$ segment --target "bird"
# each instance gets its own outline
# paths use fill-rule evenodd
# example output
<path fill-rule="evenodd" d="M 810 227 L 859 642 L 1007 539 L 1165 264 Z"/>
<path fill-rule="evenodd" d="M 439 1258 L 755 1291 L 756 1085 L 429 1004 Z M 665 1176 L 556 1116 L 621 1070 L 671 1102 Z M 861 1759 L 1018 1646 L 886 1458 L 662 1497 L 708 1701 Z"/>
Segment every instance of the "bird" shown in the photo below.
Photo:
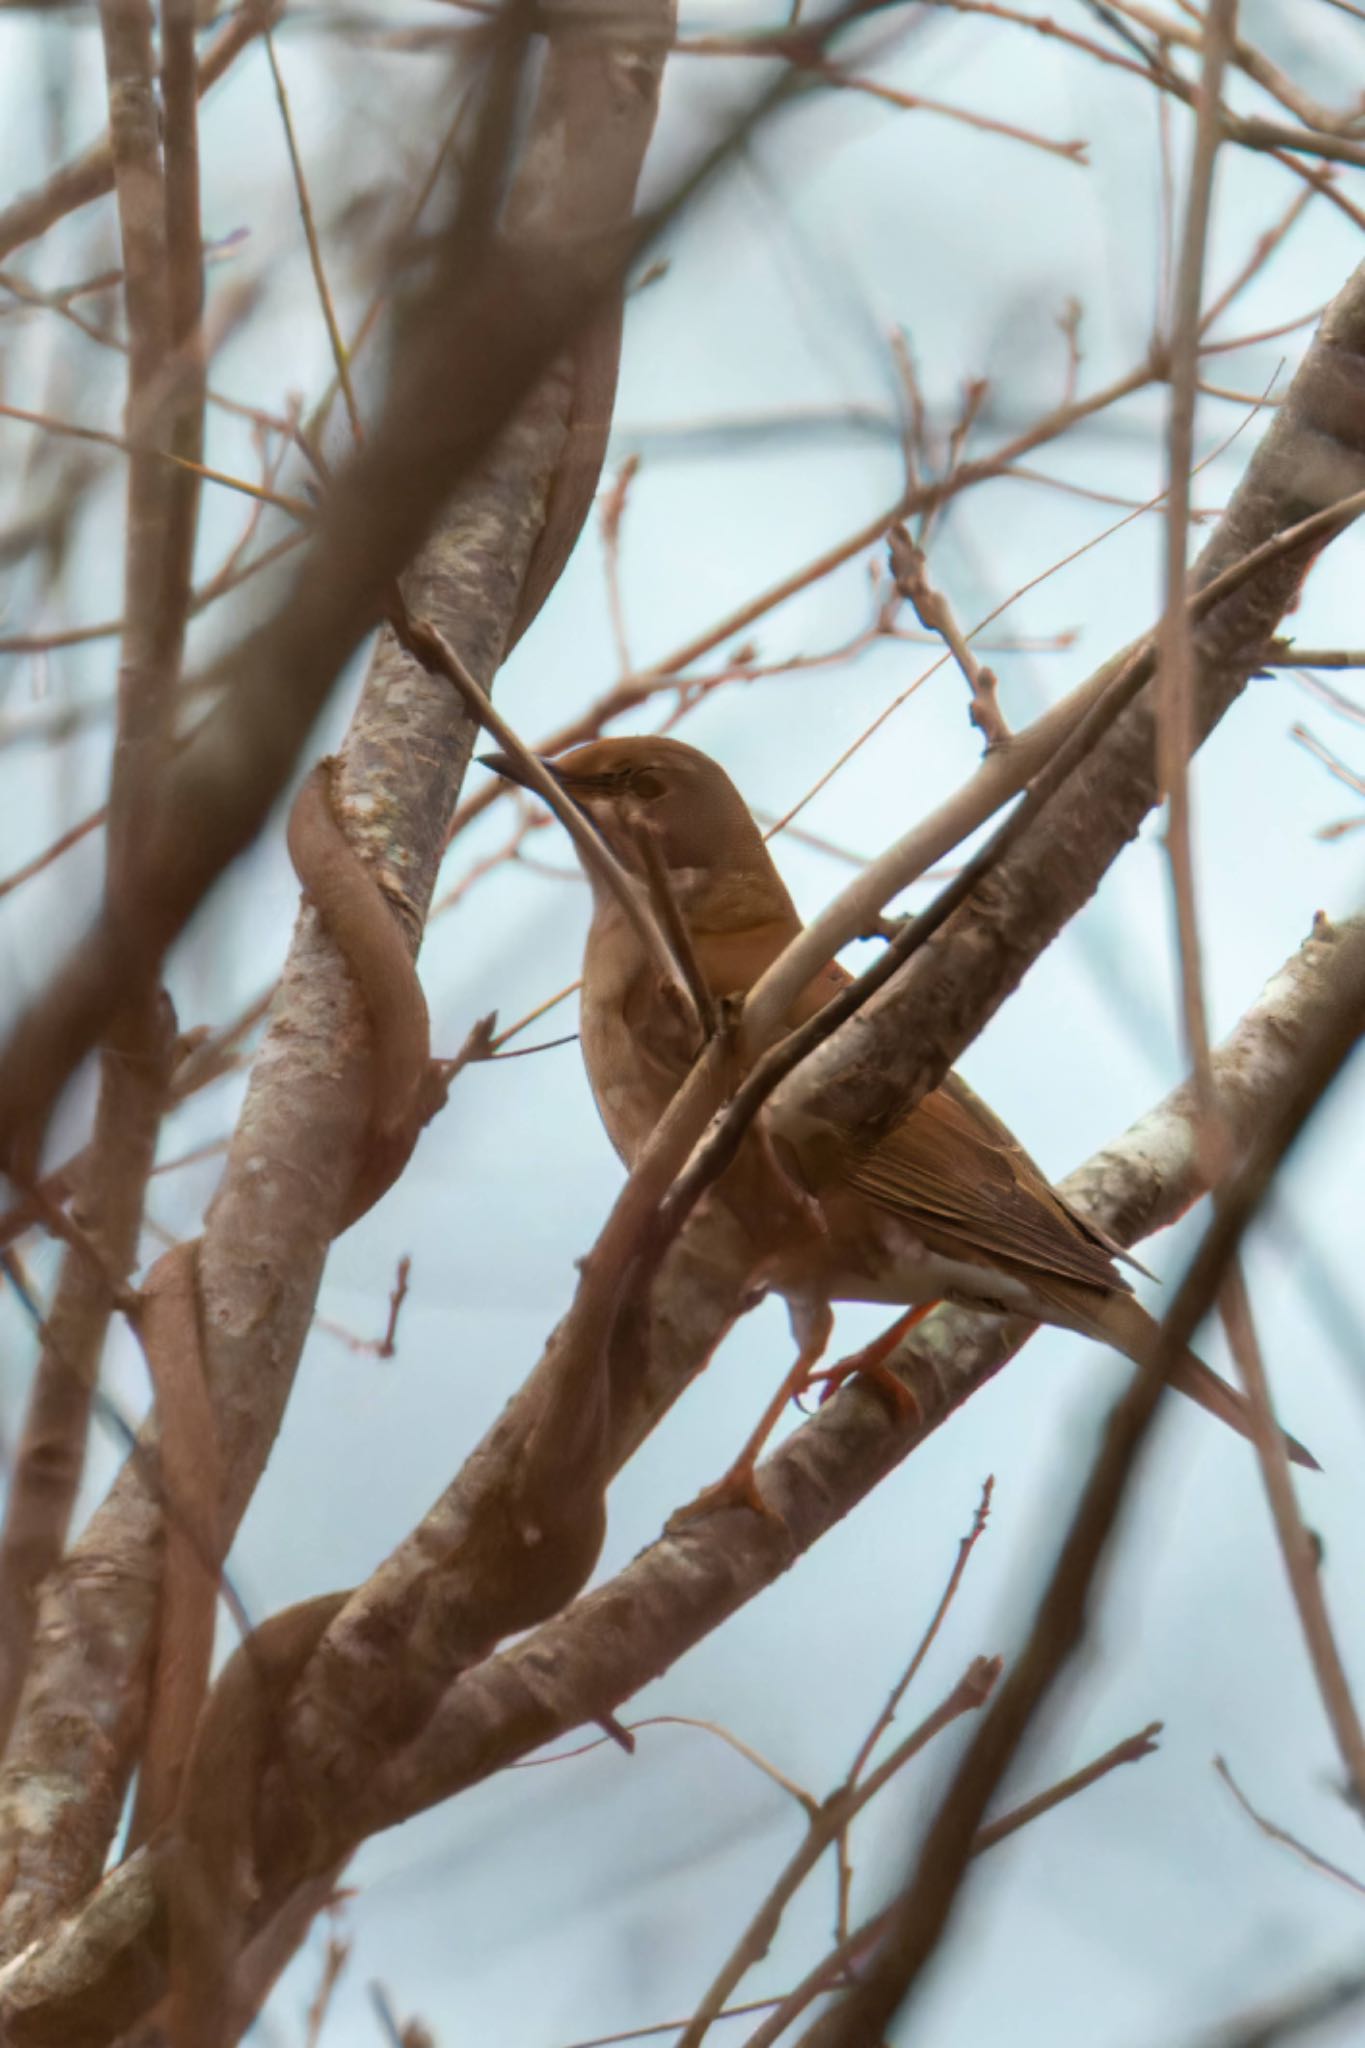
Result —
<path fill-rule="evenodd" d="M 749 1136 L 720 1184 L 720 1195 L 743 1219 L 764 1208 L 762 1282 L 786 1298 L 798 1344 L 798 1357 L 730 1471 L 695 1504 L 698 1510 L 742 1500 L 765 1507 L 754 1475 L 758 1449 L 791 1395 L 810 1382 L 830 1334 L 834 1301 L 884 1302 L 906 1311 L 883 1337 L 826 1376 L 837 1383 L 856 1370 L 879 1380 L 900 1404 L 914 1399 L 883 1363 L 904 1331 L 942 1300 L 996 1315 L 1017 1314 L 1101 1341 L 1143 1366 L 1155 1356 L 1159 1331 L 1114 1261 L 1127 1255 L 1058 1193 L 1008 1128 L 957 1074 L 951 1072 L 877 1142 L 863 1147 L 854 1133 L 811 1151 Z M 714 1001 L 745 995 L 802 928 L 795 904 L 741 793 L 717 761 L 682 740 L 658 735 L 590 740 L 541 763 L 627 873 L 648 888 L 661 876 L 683 925 L 696 969 Z M 579 1036 L 589 1082 L 608 1137 L 630 1169 L 702 1050 L 700 1024 L 600 871 L 588 868 L 594 902 L 583 962 Z M 1245 1437 L 1253 1435 L 1246 1400 L 1186 1347 L 1169 1370 L 1170 1383 Z M 795 998 L 784 1022 L 794 1029 L 839 993 L 852 977 L 831 959 Z M 504 753 L 480 757 L 503 778 L 526 785 L 524 767 Z M 1316 1468 L 1312 1454 L 1286 1436 L 1294 1462 Z"/>

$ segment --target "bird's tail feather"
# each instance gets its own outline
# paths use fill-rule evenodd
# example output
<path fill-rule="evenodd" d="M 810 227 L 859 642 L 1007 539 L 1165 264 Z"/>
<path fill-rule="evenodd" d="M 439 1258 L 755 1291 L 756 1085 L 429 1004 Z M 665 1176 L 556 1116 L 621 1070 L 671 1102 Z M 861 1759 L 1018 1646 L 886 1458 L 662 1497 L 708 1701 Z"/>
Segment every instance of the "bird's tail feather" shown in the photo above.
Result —
<path fill-rule="evenodd" d="M 1077 1320 L 1089 1323 L 1092 1334 L 1116 1346 L 1137 1364 L 1149 1364 L 1155 1356 L 1159 1326 L 1131 1295 L 1113 1293 L 1094 1306 L 1092 1298 L 1078 1314 Z M 1245 1438 L 1253 1438 L 1247 1399 L 1210 1369 L 1191 1349 L 1182 1350 L 1169 1372 L 1169 1383 Z M 1288 1432 L 1282 1432 L 1290 1460 L 1308 1469 L 1321 1469 L 1313 1455 Z M 1070 1295 L 1066 1307 L 1080 1309 Z"/>

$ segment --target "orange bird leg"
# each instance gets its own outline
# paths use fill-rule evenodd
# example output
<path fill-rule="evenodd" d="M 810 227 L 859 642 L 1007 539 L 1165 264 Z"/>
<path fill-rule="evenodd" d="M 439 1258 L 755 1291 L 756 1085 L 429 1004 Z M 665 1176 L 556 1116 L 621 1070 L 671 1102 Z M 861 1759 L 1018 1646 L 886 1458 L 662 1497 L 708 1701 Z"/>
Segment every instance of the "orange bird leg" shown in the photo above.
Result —
<path fill-rule="evenodd" d="M 851 1378 L 857 1375 L 866 1376 L 888 1397 L 898 1418 L 903 1420 L 919 1419 L 919 1406 L 913 1393 L 886 1363 L 903 1338 L 926 1317 L 937 1304 L 929 1301 L 909 1310 L 866 1346 L 826 1370 L 810 1374 L 812 1381 L 824 1382 L 821 1406 Z"/>
<path fill-rule="evenodd" d="M 832 1334 L 833 1317 L 826 1303 L 817 1310 L 793 1311 L 792 1319 L 799 1336 L 799 1353 L 736 1459 L 723 1476 L 669 1518 L 668 1529 L 716 1510 L 745 1505 L 781 1524 L 782 1517 L 764 1498 L 756 1481 L 757 1458 L 788 1403 L 807 1386 Z"/>

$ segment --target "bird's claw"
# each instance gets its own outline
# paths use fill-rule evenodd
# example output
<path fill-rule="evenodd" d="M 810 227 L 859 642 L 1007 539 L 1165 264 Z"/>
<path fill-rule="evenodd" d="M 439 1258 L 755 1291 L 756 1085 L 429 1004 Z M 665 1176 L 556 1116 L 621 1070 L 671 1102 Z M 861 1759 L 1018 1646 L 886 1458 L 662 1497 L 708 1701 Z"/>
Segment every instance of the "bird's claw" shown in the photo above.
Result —
<path fill-rule="evenodd" d="M 914 1393 L 891 1368 L 888 1361 L 904 1337 L 930 1312 L 935 1303 L 923 1303 L 908 1311 L 869 1344 L 833 1366 L 811 1374 L 810 1383 L 824 1383 L 819 1403 L 822 1407 L 850 1378 L 861 1376 L 872 1382 L 890 1400 L 897 1422 L 919 1422 L 922 1418 L 919 1403 Z"/>
<path fill-rule="evenodd" d="M 758 1485 L 753 1459 L 741 1458 L 717 1481 L 702 1489 L 694 1500 L 675 1510 L 666 1524 L 666 1533 L 673 1533 L 688 1523 L 715 1512 L 746 1506 L 786 1530 L 786 1524 L 779 1512 L 765 1499 Z"/>
<path fill-rule="evenodd" d="M 855 1354 L 840 1363 L 812 1374 L 810 1383 L 822 1385 L 818 1405 L 822 1407 L 852 1378 L 864 1378 L 887 1397 L 899 1422 L 918 1422 L 921 1418 L 920 1406 L 914 1393 L 884 1361 Z"/>

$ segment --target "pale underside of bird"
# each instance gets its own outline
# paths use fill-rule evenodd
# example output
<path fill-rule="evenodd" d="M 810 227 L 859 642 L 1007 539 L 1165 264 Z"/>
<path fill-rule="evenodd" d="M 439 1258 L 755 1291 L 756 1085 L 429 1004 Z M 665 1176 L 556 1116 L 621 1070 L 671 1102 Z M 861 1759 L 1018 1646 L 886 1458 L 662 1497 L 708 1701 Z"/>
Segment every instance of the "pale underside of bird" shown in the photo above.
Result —
<path fill-rule="evenodd" d="M 845 1132 L 815 1143 L 748 1139 L 719 1192 L 755 1237 L 757 1278 L 788 1299 L 801 1355 L 730 1474 L 703 1498 L 707 1505 L 742 1496 L 761 1506 L 753 1476 L 757 1448 L 788 1396 L 808 1380 L 830 1334 L 832 1301 L 870 1301 L 922 1312 L 940 1300 L 1057 1325 L 1113 1346 L 1141 1365 L 1153 1361 L 1159 1331 L 1114 1263 L 1122 1251 L 1065 1202 L 1005 1126 L 957 1075 L 951 1074 L 870 1148 Z M 747 993 L 800 929 L 798 913 L 742 797 L 717 762 L 677 740 L 652 737 L 588 742 L 546 765 L 622 866 L 646 882 L 662 877 L 685 927 L 694 960 L 714 999 Z M 589 1080 L 608 1135 L 627 1167 L 635 1162 L 701 1049 L 696 1020 L 600 875 L 590 874 L 595 904 L 582 970 L 581 1043 Z M 1252 1434 L 1245 1399 L 1186 1348 L 1170 1370 L 1171 1383 L 1244 1436 Z M 832 961 L 815 976 L 788 1012 L 789 1028 L 817 1012 L 850 978 Z M 878 1376 L 897 1400 L 910 1397 L 880 1366 L 890 1340 L 849 1362 Z M 517 781 L 516 764 L 496 755 L 488 763 Z M 1285 1439 L 1297 1463 L 1316 1463 L 1294 1439 Z"/>

